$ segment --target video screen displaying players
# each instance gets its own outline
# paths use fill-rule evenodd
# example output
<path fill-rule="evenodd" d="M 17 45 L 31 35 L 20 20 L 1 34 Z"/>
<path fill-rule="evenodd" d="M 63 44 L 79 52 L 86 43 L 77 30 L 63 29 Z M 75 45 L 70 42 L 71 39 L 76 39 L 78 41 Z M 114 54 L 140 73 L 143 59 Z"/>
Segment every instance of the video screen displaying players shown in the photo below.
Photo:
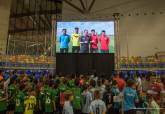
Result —
<path fill-rule="evenodd" d="M 96 21 L 98 22 L 58 22 L 57 25 L 56 44 L 56 53 L 113 53 L 115 52 L 114 45 L 114 22 L 112 21 L 106 21 L 100 22 Z"/>

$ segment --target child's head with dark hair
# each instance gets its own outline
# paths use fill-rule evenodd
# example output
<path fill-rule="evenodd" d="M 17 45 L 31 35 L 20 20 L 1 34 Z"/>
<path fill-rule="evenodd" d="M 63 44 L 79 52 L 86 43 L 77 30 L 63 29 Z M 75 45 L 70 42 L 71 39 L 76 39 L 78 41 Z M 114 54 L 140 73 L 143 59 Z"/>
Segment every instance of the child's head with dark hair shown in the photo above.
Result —
<path fill-rule="evenodd" d="M 19 89 L 21 92 L 24 88 L 24 86 L 23 85 L 19 85 Z"/>
<path fill-rule="evenodd" d="M 3 89 L 4 87 L 4 80 L 1 80 L 0 83 L 0 89 Z"/>
<path fill-rule="evenodd" d="M 10 79 L 10 84 L 14 84 L 15 83 L 15 79 L 13 78 Z"/>
<path fill-rule="evenodd" d="M 45 80 L 45 85 L 49 85 L 49 80 Z"/>
<path fill-rule="evenodd" d="M 83 87 L 84 90 L 87 90 L 89 87 L 88 83 L 87 85 L 86 83 Z"/>
<path fill-rule="evenodd" d="M 97 82 L 97 85 L 100 86 L 102 85 L 102 80 L 100 78 Z"/>
<path fill-rule="evenodd" d="M 154 97 L 152 95 L 148 94 L 147 93 L 147 98 L 146 98 L 150 104 L 152 101 L 153 99 L 154 101 Z"/>
<path fill-rule="evenodd" d="M 95 99 L 100 99 L 100 92 L 101 91 L 97 90 L 94 92 L 94 95 Z"/>
<path fill-rule="evenodd" d="M 79 82 L 80 82 L 79 78 L 76 78 L 74 82 L 75 84 L 75 86 L 79 86 Z"/>
<path fill-rule="evenodd" d="M 54 83 L 53 86 L 54 84 L 54 89 L 57 89 L 59 85 L 58 83 Z"/>
<path fill-rule="evenodd" d="M 49 80 L 49 87 L 52 87 L 54 83 L 53 80 Z"/>
<path fill-rule="evenodd" d="M 128 80 L 127 83 L 127 87 L 131 87 L 131 88 L 136 84 L 134 80 Z"/>
<path fill-rule="evenodd" d="M 117 81 L 115 80 L 113 80 L 112 83 L 113 86 L 116 86 L 117 85 Z"/>
<path fill-rule="evenodd" d="M 156 76 L 151 76 L 150 78 L 150 82 L 154 83 L 158 81 L 157 80 Z"/>
<path fill-rule="evenodd" d="M 49 79 L 53 79 L 53 75 L 51 73 L 48 77 Z"/>
<path fill-rule="evenodd" d="M 68 80 L 65 78 L 63 78 L 62 81 L 63 84 L 67 84 Z"/>
<path fill-rule="evenodd" d="M 107 84 L 106 89 L 107 92 L 111 92 L 111 87 L 112 86 L 108 85 Z"/>
<path fill-rule="evenodd" d="M 96 85 L 96 81 L 94 80 L 90 80 L 90 85 L 93 87 L 97 86 Z"/>

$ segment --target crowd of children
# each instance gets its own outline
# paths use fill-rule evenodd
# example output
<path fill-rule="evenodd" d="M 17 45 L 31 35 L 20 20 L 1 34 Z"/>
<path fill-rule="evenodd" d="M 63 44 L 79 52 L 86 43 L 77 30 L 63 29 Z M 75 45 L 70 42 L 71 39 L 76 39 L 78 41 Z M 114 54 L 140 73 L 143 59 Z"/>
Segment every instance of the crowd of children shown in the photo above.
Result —
<path fill-rule="evenodd" d="M 47 76 L 43 76 L 37 79 L 33 76 L 28 76 L 24 73 L 19 76 L 14 72 L 16 71 L 9 72 L 10 77 L 5 78 L 2 71 L 0 71 L 0 114 L 54 114 L 120 114 L 124 111 L 124 114 L 133 114 L 137 113 L 150 114 L 163 114 L 165 103 L 165 94 L 164 90 L 165 78 L 163 77 L 158 77 L 151 75 L 147 76 L 143 75 L 142 77 L 138 76 L 133 79 L 128 78 L 124 80 L 118 73 L 113 76 L 105 78 L 93 76 L 87 76 L 83 75 L 76 77 L 71 75 L 63 76 L 53 76 L 51 75 Z"/>

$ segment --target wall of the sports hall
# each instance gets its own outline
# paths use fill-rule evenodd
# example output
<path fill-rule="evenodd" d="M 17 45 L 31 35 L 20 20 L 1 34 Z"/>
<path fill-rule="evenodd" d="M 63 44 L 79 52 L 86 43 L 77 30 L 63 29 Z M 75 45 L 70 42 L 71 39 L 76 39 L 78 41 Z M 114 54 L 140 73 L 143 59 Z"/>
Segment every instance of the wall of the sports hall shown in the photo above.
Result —
<path fill-rule="evenodd" d="M 1 54 L 5 54 L 6 53 L 6 49 L 7 39 L 8 33 L 9 19 L 10 11 L 11 1 L 13 0 L 0 0 L 0 52 Z"/>
<path fill-rule="evenodd" d="M 147 12 L 147 13 L 145 16 L 144 13 L 143 13 L 138 16 L 134 14 L 135 15 L 128 16 L 128 14 L 120 18 L 120 39 L 121 55 L 124 56 L 128 56 L 126 55 L 133 56 L 143 56 L 154 55 L 156 52 L 161 51 L 165 51 L 165 24 L 164 26 L 165 20 L 165 13 L 155 12 L 154 16 L 151 12 Z"/>

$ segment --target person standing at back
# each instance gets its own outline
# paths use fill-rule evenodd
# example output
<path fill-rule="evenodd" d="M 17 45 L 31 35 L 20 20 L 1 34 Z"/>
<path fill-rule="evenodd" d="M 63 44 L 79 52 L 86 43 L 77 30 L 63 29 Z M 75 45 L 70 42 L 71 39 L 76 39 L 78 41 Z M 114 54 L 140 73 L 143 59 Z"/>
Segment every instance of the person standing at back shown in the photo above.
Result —
<path fill-rule="evenodd" d="M 104 102 L 100 99 L 100 93 L 97 89 L 94 93 L 95 100 L 93 101 L 92 102 L 90 106 L 90 113 L 93 114 L 106 114 L 106 106 Z"/>
<path fill-rule="evenodd" d="M 79 29 L 77 26 L 75 29 L 75 34 L 74 32 L 71 36 L 72 48 L 72 53 L 79 53 L 80 49 L 80 37 L 81 35 L 79 33 Z"/>
<path fill-rule="evenodd" d="M 62 30 L 63 33 L 59 38 L 58 40 L 60 44 L 60 53 L 68 53 L 69 47 L 70 37 L 67 33 L 67 30 L 65 29 Z"/>
<path fill-rule="evenodd" d="M 103 30 L 99 39 L 100 43 L 100 49 L 101 53 L 109 53 L 109 41 L 110 43 L 109 38 L 106 34 L 106 32 L 107 31 Z"/>

